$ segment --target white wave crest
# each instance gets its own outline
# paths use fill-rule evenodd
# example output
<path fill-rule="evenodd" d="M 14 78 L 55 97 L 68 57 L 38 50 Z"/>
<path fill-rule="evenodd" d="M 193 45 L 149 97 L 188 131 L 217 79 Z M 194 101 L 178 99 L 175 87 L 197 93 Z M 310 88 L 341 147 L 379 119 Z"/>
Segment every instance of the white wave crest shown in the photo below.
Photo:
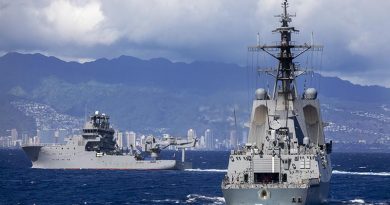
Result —
<path fill-rule="evenodd" d="M 198 169 L 185 169 L 185 171 L 200 172 L 227 172 L 227 169 L 202 169 L 196 168 Z"/>
<path fill-rule="evenodd" d="M 343 171 L 333 170 L 332 173 L 335 174 L 353 175 L 358 175 L 375 176 L 390 176 L 390 172 L 353 172 Z"/>
<path fill-rule="evenodd" d="M 351 203 L 363 204 L 366 202 L 362 199 L 355 199 L 348 201 Z"/>
<path fill-rule="evenodd" d="M 203 204 L 210 204 L 208 203 L 217 204 L 225 204 L 225 199 L 223 197 L 219 197 L 215 196 L 215 197 L 210 196 L 206 196 L 197 194 L 190 194 L 186 196 L 188 197 L 187 198 L 186 203 L 190 203 L 201 202 Z"/>
<path fill-rule="evenodd" d="M 368 202 L 363 199 L 357 198 L 353 199 L 347 200 L 342 199 L 342 200 L 333 199 L 329 199 L 328 201 L 329 203 L 327 204 L 338 204 L 355 205 L 390 205 L 387 201 L 384 201 Z"/>
<path fill-rule="evenodd" d="M 157 203 L 165 203 L 169 202 L 177 204 L 181 203 L 180 202 L 180 200 L 174 199 L 165 199 L 163 200 L 151 200 L 152 202 Z"/>

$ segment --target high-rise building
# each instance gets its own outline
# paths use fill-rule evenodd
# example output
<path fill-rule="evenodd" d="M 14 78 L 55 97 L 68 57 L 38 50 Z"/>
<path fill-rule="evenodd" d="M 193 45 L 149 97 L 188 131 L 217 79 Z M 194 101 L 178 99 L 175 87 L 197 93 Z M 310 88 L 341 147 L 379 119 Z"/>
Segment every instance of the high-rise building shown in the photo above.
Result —
<path fill-rule="evenodd" d="M 230 148 L 236 149 L 237 148 L 237 144 L 238 144 L 236 132 L 235 130 L 231 130 L 230 133 Z"/>
<path fill-rule="evenodd" d="M 11 139 L 13 142 L 17 142 L 16 141 L 18 138 L 18 133 L 16 129 L 15 128 L 11 130 Z"/>
<path fill-rule="evenodd" d="M 223 145 L 223 141 L 221 142 L 220 143 L 218 139 L 214 139 L 216 140 L 212 142 L 215 142 L 213 144 L 213 148 L 214 150 L 218 150 L 222 149 Z"/>
<path fill-rule="evenodd" d="M 129 132 L 126 132 L 126 145 L 129 149 L 132 145 L 134 149 L 136 146 L 136 133 L 132 131 Z"/>
<path fill-rule="evenodd" d="M 57 143 L 55 144 L 59 143 L 59 132 L 57 129 L 54 133 L 54 143 Z"/>
<path fill-rule="evenodd" d="M 32 144 L 36 145 L 41 143 L 40 137 L 38 136 L 34 136 L 32 142 Z"/>
<path fill-rule="evenodd" d="M 248 143 L 247 142 L 247 136 L 248 134 L 246 130 L 243 130 L 242 133 L 242 139 L 241 143 L 244 144 Z"/>
<path fill-rule="evenodd" d="M 193 129 L 189 129 L 187 133 L 187 137 L 188 141 L 191 141 L 196 138 L 196 131 Z"/>
<path fill-rule="evenodd" d="M 198 146 L 201 150 L 202 149 L 206 148 L 205 138 L 203 135 L 199 138 L 201 139 L 198 141 Z"/>
<path fill-rule="evenodd" d="M 144 146 L 146 142 L 146 136 L 145 135 L 141 135 L 140 140 L 140 144 L 138 145 L 142 147 L 142 151 L 145 151 L 145 146 Z"/>
<path fill-rule="evenodd" d="M 54 139 L 55 134 L 55 130 L 51 129 L 50 129 L 45 128 L 41 130 L 37 130 L 37 135 L 39 139 L 40 143 L 54 143 L 55 141 L 55 137 Z"/>
<path fill-rule="evenodd" d="M 196 139 L 197 138 L 196 131 L 193 129 L 189 129 L 187 133 L 187 139 L 188 141 L 192 141 Z M 193 147 L 189 148 L 186 149 L 190 149 L 192 150 L 195 148 Z"/>
<path fill-rule="evenodd" d="M 210 150 L 214 150 L 214 139 L 212 131 L 210 129 L 206 129 L 205 133 L 205 137 L 206 149 Z"/>
<path fill-rule="evenodd" d="M 27 144 L 32 145 L 34 144 L 34 137 L 29 137 L 28 140 Z"/>
<path fill-rule="evenodd" d="M 29 143 L 29 139 L 28 134 L 24 132 L 23 134 L 22 132 L 22 143 L 24 144 L 28 144 Z"/>
<path fill-rule="evenodd" d="M 0 137 L 0 147 L 11 147 L 16 146 L 13 144 L 16 144 L 12 141 L 12 137 L 10 136 L 3 136 L 5 137 Z"/>
<path fill-rule="evenodd" d="M 123 148 L 123 133 L 118 131 L 115 133 L 117 133 L 116 136 L 116 142 L 119 148 Z"/>

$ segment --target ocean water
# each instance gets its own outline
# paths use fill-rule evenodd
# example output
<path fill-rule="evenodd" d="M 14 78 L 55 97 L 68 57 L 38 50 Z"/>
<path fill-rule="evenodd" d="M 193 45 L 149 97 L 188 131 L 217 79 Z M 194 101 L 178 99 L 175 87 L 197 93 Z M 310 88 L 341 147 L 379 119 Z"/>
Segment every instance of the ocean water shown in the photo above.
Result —
<path fill-rule="evenodd" d="M 228 152 L 203 152 L 191 151 L 186 153 L 187 159 L 193 162 L 193 169 L 182 171 L 134 171 L 92 170 L 37 170 L 29 168 L 30 164 L 22 150 L 0 150 L 0 204 L 195 204 L 225 204 L 220 187 L 221 181 L 227 168 Z M 331 158 L 334 168 L 331 185 L 331 194 L 329 204 L 390 204 L 390 154 L 334 153 Z M 164 152 L 165 157 L 172 157 L 173 152 Z M 181 156 L 178 152 L 175 156 Z"/>

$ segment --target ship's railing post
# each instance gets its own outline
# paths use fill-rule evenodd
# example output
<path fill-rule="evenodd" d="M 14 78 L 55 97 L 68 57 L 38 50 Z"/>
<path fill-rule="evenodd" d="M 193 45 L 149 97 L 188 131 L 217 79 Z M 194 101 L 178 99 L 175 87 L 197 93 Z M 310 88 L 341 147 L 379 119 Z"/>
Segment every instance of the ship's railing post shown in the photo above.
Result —
<path fill-rule="evenodd" d="M 185 161 L 185 148 L 182 148 L 182 163 L 186 162 Z"/>
<path fill-rule="evenodd" d="M 250 177 L 249 181 L 252 185 L 254 182 L 254 156 L 255 155 L 251 154 L 250 167 L 249 174 L 250 172 L 249 177 Z"/>

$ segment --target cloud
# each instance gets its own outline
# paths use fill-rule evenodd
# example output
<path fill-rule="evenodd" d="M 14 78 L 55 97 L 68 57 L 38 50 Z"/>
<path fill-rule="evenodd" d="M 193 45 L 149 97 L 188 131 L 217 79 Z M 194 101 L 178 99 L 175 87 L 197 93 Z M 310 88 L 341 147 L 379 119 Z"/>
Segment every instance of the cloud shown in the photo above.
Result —
<path fill-rule="evenodd" d="M 166 57 L 175 60 L 202 60 L 231 62 L 241 64 L 246 64 L 246 46 L 256 44 L 256 32 L 260 33 L 262 43 L 279 40 L 277 35 L 272 35 L 271 31 L 280 24 L 273 16 L 282 12 L 280 1 L 270 0 L 248 0 L 238 2 L 234 0 L 199 0 L 195 1 L 183 0 L 130 0 L 126 1 L 118 0 L 105 1 L 101 0 L 39 0 L 33 1 L 9 0 L 0 2 L 0 52 L 21 51 L 27 52 L 38 51 L 70 59 L 86 59 L 106 57 L 111 58 L 121 55 L 132 55 L 143 58 Z M 318 0 L 314 1 L 304 0 L 290 0 L 289 12 L 298 14 L 291 24 L 302 32 L 294 37 L 298 42 L 309 42 L 313 31 L 315 42 L 324 44 L 323 69 L 329 73 L 337 73 L 341 76 L 361 83 L 386 85 L 384 80 L 390 76 L 390 60 L 387 56 L 390 40 L 386 35 L 390 30 L 386 25 L 387 10 L 390 6 L 390 1 L 352 0 Z"/>
<path fill-rule="evenodd" d="M 2 3 L 7 6 L 0 6 L 0 18 L 1 32 L 0 37 L 4 40 L 0 42 L 0 50 L 40 50 L 44 52 L 53 52 L 60 55 L 59 51 L 65 47 L 76 49 L 79 47 L 102 45 L 110 45 L 118 39 L 118 34 L 116 29 L 111 29 L 106 23 L 106 18 L 101 10 L 101 4 L 97 1 L 69 1 L 65 0 L 51 1 L 19 1 L 17 0 L 6 3 Z"/>
<path fill-rule="evenodd" d="M 101 10 L 99 2 L 93 2 L 93 1 L 81 3 L 72 2 L 63 0 L 54 1 L 40 11 L 36 12 L 37 16 L 42 18 L 42 25 L 48 34 L 56 36 L 58 40 L 83 45 L 105 44 L 109 45 L 117 39 L 116 31 L 112 31 L 104 27 L 104 23 L 105 17 Z"/>

